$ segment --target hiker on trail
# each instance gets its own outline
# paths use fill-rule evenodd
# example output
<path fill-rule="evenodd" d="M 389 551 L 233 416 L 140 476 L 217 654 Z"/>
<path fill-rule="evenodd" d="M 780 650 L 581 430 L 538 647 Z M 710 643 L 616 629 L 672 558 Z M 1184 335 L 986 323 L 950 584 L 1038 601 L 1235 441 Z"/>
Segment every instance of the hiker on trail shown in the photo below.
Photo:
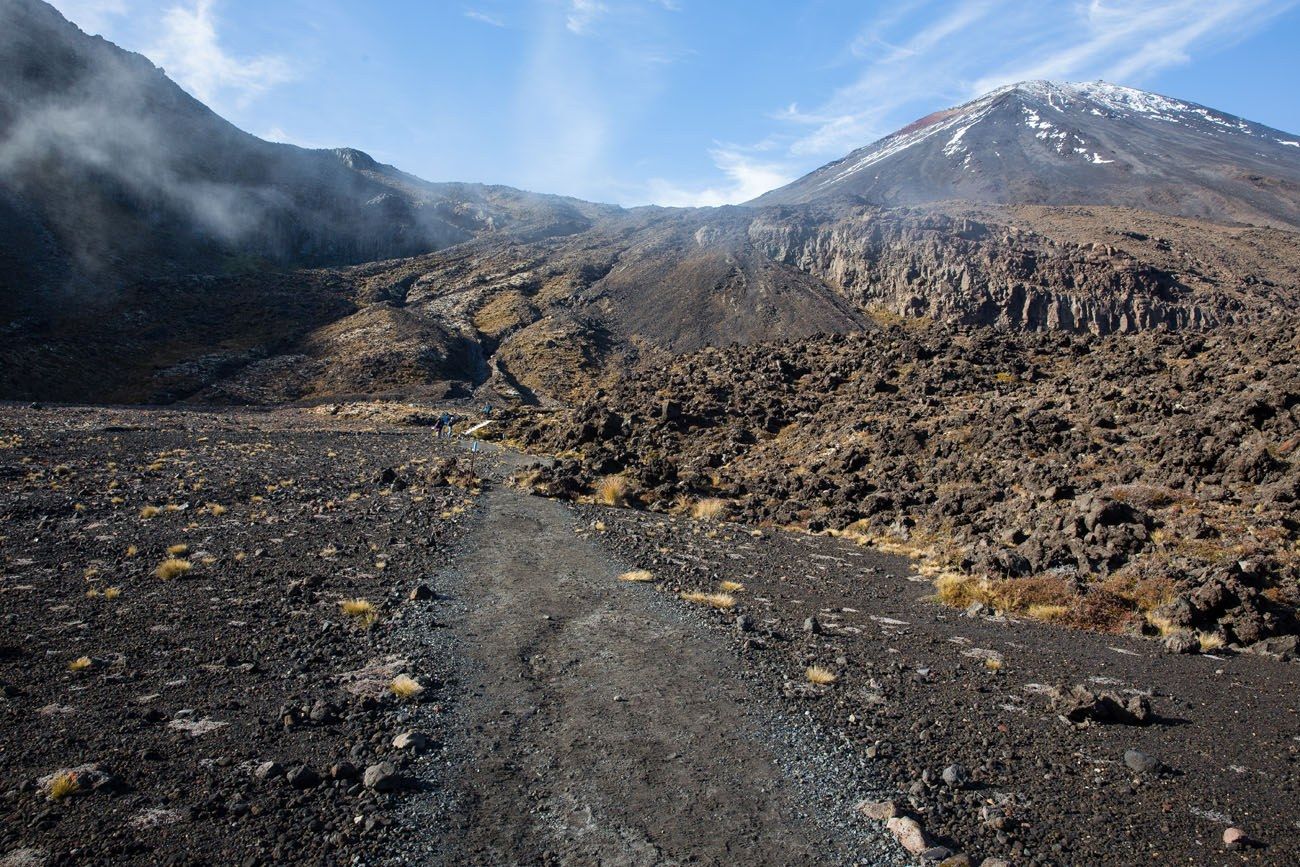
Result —
<path fill-rule="evenodd" d="M 439 418 L 437 426 L 439 438 L 451 436 L 451 430 L 452 418 L 450 414 L 444 411 Z"/>
<path fill-rule="evenodd" d="M 448 416 L 447 429 L 447 434 L 448 438 L 454 437 L 454 426 L 459 420 L 459 416 L 452 414 Z"/>
<path fill-rule="evenodd" d="M 435 439 L 439 439 L 442 437 L 443 425 L 443 419 L 440 417 L 434 421 Z"/>
<path fill-rule="evenodd" d="M 484 404 L 483 411 L 485 418 L 490 418 L 492 413 L 492 405 L 490 402 Z"/>

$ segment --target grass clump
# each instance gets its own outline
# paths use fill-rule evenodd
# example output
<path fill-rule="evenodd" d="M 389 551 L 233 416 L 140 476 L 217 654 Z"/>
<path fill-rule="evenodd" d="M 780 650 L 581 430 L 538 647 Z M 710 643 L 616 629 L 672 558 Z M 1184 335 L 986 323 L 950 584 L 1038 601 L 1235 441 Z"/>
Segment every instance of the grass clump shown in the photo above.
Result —
<path fill-rule="evenodd" d="M 991 596 L 988 582 L 969 576 L 950 572 L 946 572 L 939 575 L 934 582 L 936 591 L 935 596 L 938 601 L 949 606 L 964 609 L 975 603 L 988 604 Z"/>
<path fill-rule="evenodd" d="M 1167 637 L 1181 630 L 1168 617 L 1151 612 L 1147 612 L 1145 616 L 1147 623 L 1154 628 L 1155 628 L 1161 637 Z"/>
<path fill-rule="evenodd" d="M 603 478 L 598 484 L 596 490 L 596 498 L 598 502 L 608 506 L 620 507 L 627 505 L 631 490 L 631 485 L 628 479 L 621 475 L 611 475 Z"/>
<path fill-rule="evenodd" d="M 654 581 L 654 575 L 648 570 L 640 569 L 626 572 L 620 575 L 618 580 L 625 582 L 636 583 L 646 583 Z"/>
<path fill-rule="evenodd" d="M 392 680 L 389 685 L 390 691 L 401 700 L 408 700 L 416 697 L 424 691 L 424 687 L 415 679 L 407 675 L 399 675 Z"/>
<path fill-rule="evenodd" d="M 681 598 L 686 601 L 710 606 L 719 609 L 724 610 L 733 608 L 736 604 L 735 596 L 720 592 L 710 593 L 693 591 L 681 593 Z"/>
<path fill-rule="evenodd" d="M 148 505 L 141 509 L 139 515 L 141 519 L 147 520 L 158 516 L 162 511 L 158 506 Z"/>
<path fill-rule="evenodd" d="M 709 498 L 698 501 L 694 504 L 691 511 L 692 517 L 698 520 L 720 520 L 727 511 L 727 501 L 716 498 Z"/>
<path fill-rule="evenodd" d="M 379 615 L 376 606 L 368 600 L 363 598 L 342 599 L 339 603 L 340 608 L 345 615 L 351 618 L 362 627 L 368 629 L 378 621 Z"/>
<path fill-rule="evenodd" d="M 1222 649 L 1226 644 L 1225 640 L 1221 634 L 1201 631 L 1197 633 L 1197 639 L 1200 651 L 1203 653 L 1207 653 Z"/>
<path fill-rule="evenodd" d="M 161 562 L 155 570 L 155 576 L 163 580 L 169 580 L 180 577 L 191 571 L 193 567 L 190 561 L 174 557 L 171 557 Z"/>
<path fill-rule="evenodd" d="M 72 771 L 63 771 L 51 778 L 47 788 L 47 795 L 51 801 L 59 801 L 77 794 L 81 788 L 77 774 Z"/>
<path fill-rule="evenodd" d="M 835 683 L 837 679 L 837 675 L 832 671 L 826 668 L 814 665 L 807 668 L 805 674 L 807 681 L 813 684 L 826 686 Z"/>
<path fill-rule="evenodd" d="M 175 544 L 167 547 L 167 553 L 172 556 L 177 556 L 182 555 L 188 552 L 189 548 L 188 544 Z"/>
<path fill-rule="evenodd" d="M 731 580 L 724 580 L 719 583 L 720 590 L 729 593 L 741 592 L 745 589 L 743 584 L 739 582 Z"/>
<path fill-rule="evenodd" d="M 1065 605 L 1053 604 L 1031 604 L 1028 608 L 1026 612 L 1029 618 L 1046 621 L 1057 621 L 1065 618 L 1069 612 L 1069 608 Z"/>
<path fill-rule="evenodd" d="M 117 599 L 121 594 L 121 589 L 114 586 L 112 587 L 108 587 L 103 590 L 103 598 L 110 600 Z"/>
<path fill-rule="evenodd" d="M 80 672 L 89 670 L 94 667 L 94 661 L 88 656 L 83 656 L 74 660 L 68 664 L 68 670 L 74 672 Z"/>

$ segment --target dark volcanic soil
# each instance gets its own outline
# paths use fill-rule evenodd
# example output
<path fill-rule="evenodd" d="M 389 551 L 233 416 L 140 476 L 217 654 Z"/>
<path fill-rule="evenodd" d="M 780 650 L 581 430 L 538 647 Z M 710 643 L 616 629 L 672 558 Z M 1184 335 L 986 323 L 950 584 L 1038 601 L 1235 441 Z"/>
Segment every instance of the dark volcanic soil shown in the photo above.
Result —
<path fill-rule="evenodd" d="M 465 471 L 465 442 L 432 444 L 428 430 L 387 424 L 409 410 L 209 414 L 195 412 L 1 408 L 0 614 L 0 864 L 176 863 L 719 864 L 899 864 L 907 861 L 880 821 L 856 813 L 857 800 L 886 801 L 921 822 L 933 845 L 1013 864 L 1291 864 L 1299 856 L 1297 666 L 1251 655 L 1160 656 L 1152 642 L 959 613 L 923 600 L 930 588 L 900 560 L 836 539 L 531 498 L 499 483 L 520 458 L 478 455 L 475 476 Z M 1050 697 L 1075 685 L 1106 694 L 1145 718 L 1140 726 L 1099 704 Z M 730 592 L 735 607 L 717 610 L 678 599 L 679 590 Z M 47 775 L 73 769 L 79 791 L 52 801 Z M 168 580 L 154 573 L 174 545 L 191 570 Z M 378 618 L 368 626 L 339 607 L 344 599 L 372 601 Z M 1230 852 L 1220 841 L 1229 824 L 1242 828 L 1256 843 Z M 401 701 L 389 686 L 402 673 L 417 679 L 424 692 Z M 804 680 L 808 665 L 830 669 L 837 681 L 818 688 Z M 618 580 L 636 567 L 653 570 L 646 585 Z"/>
<path fill-rule="evenodd" d="M 1008 618 L 968 617 L 927 600 L 929 582 L 915 575 L 903 558 L 885 556 L 845 541 L 784 532 L 753 536 L 747 528 L 585 505 L 586 524 L 601 543 L 654 574 L 662 592 L 715 591 L 725 579 L 744 583 L 729 612 L 696 605 L 703 618 L 727 636 L 756 678 L 757 697 L 784 695 L 792 712 L 807 712 L 830 732 L 844 735 L 887 781 L 887 793 L 940 841 L 975 858 L 999 857 L 1013 864 L 1294 864 L 1300 856 L 1300 725 L 1295 702 L 1300 666 L 1246 655 L 1168 656 L 1142 640 L 1073 632 Z M 1145 725 L 1090 720 L 1076 725 L 1060 717 L 1070 704 L 1053 705 L 1047 690 L 1078 685 L 1124 699 L 1145 696 L 1153 713 Z M 1242 827 L 1263 846 L 1238 852 L 1225 851 L 1221 837 L 1230 824 Z M 828 690 L 807 690 L 803 673 L 809 665 L 824 666 L 839 678 Z M 1141 750 L 1163 766 L 1157 770 L 1137 773 L 1124 761 L 1127 750 Z M 970 780 L 959 788 L 943 783 L 943 771 L 960 764 Z"/>
<path fill-rule="evenodd" d="M 372 791 L 360 778 L 368 766 L 389 760 L 399 776 L 409 760 L 391 741 L 410 727 L 413 709 L 436 706 L 447 660 L 421 645 L 394 642 L 394 629 L 405 622 L 433 629 L 435 601 L 409 601 L 406 595 L 440 568 L 472 505 L 472 493 L 438 481 L 428 433 L 300 424 L 290 417 L 95 410 L 18 411 L 4 408 L 0 453 L 0 600 L 0 717 L 0 853 L 31 850 L 35 863 L 341 863 L 372 860 L 387 850 L 392 793 Z M 56 803 L 47 798 L 37 778 L 88 765 L 77 794 Z M 341 611 L 339 601 L 355 597 L 373 602 L 379 619 L 369 628 Z M 400 673 L 416 678 L 426 689 L 413 701 L 400 702 L 387 686 Z M 153 573 L 176 544 L 190 572 L 167 581 Z M 424 712 L 420 732 L 438 738 L 427 726 L 439 715 Z M 82 656 L 94 662 L 82 671 L 69 669 Z M 162 508 L 154 517 L 141 517 L 144 507 Z"/>

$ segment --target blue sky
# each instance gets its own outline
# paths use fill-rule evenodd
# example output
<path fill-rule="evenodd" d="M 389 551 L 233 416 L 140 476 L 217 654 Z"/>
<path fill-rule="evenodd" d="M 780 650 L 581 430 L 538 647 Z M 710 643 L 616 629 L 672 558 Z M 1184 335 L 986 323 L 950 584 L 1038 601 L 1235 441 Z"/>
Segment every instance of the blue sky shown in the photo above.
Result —
<path fill-rule="evenodd" d="M 429 180 L 483 181 L 624 204 L 708 205 L 745 201 L 933 111 L 1023 78 L 1113 81 L 1195 101 L 1294 133 L 1300 132 L 1300 0 L 805 0 L 289 0 L 55 0 L 54 5 L 84 29 L 147 55 L 188 90 L 241 127 L 263 137 L 314 147 L 353 146 Z"/>

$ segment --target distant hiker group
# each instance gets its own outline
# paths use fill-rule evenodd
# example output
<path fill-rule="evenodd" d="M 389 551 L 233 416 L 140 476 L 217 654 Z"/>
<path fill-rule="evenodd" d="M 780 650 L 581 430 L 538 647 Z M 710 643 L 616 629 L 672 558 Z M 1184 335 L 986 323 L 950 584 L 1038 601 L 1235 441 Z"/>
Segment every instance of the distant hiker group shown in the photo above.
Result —
<path fill-rule="evenodd" d="M 444 410 L 434 422 L 435 439 L 450 438 L 455 437 L 455 427 L 467 419 L 463 416 L 459 415 Z M 494 408 L 491 403 L 485 403 L 481 410 L 485 420 L 491 420 Z M 481 424 L 472 428 L 467 432 L 471 433 L 484 425 Z"/>
<path fill-rule="evenodd" d="M 454 427 L 461 419 L 460 417 L 447 412 L 443 412 L 436 421 L 434 426 L 436 438 L 450 438 L 454 436 Z"/>

